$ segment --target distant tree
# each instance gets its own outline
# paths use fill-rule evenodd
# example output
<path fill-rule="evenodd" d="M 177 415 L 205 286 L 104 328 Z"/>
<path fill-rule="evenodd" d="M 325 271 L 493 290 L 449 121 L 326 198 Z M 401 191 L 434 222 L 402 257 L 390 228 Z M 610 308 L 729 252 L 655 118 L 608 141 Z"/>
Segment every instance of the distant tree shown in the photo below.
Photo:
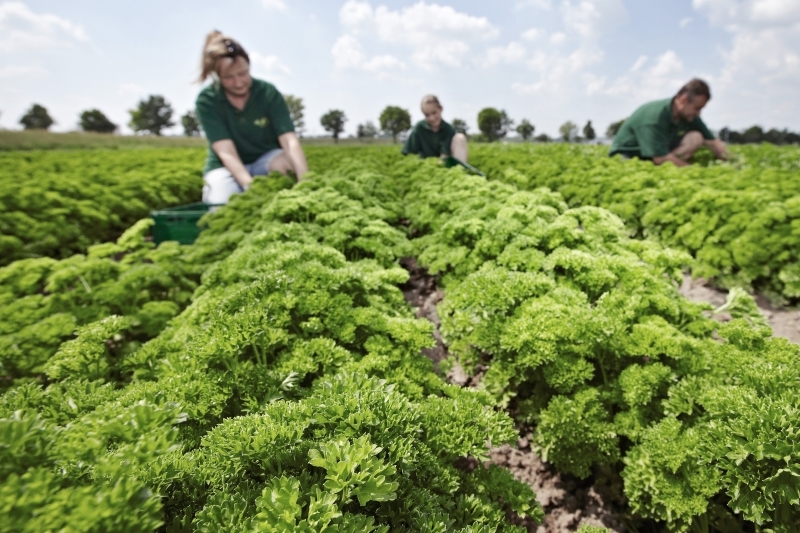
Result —
<path fill-rule="evenodd" d="M 761 127 L 756 125 L 751 127 L 744 131 L 743 136 L 743 143 L 760 143 L 764 141 L 764 132 Z"/>
<path fill-rule="evenodd" d="M 378 129 L 371 121 L 367 121 L 367 122 L 363 124 L 359 124 L 357 128 L 357 138 L 375 138 L 378 133 Z"/>
<path fill-rule="evenodd" d="M 344 131 L 344 124 L 347 120 L 344 112 L 340 110 L 331 110 L 321 117 L 320 122 L 324 129 L 331 133 L 336 143 L 338 143 L 339 135 Z"/>
<path fill-rule="evenodd" d="M 776 145 L 780 145 L 784 144 L 788 132 L 786 130 L 782 131 L 773 128 L 768 131 L 764 134 L 764 141 Z"/>
<path fill-rule="evenodd" d="M 505 111 L 501 111 L 494 108 L 483 108 L 478 115 L 478 128 L 486 138 L 488 142 L 493 142 L 501 138 L 505 137 L 513 123 L 513 121 L 507 115 Z"/>
<path fill-rule="evenodd" d="M 535 126 L 527 119 L 523 119 L 520 123 L 516 128 L 516 132 L 526 141 L 531 138 L 535 130 Z"/>
<path fill-rule="evenodd" d="M 200 135 L 201 130 L 201 126 L 197 118 L 196 114 L 194 110 L 188 110 L 181 118 L 181 124 L 184 129 L 184 135 L 188 137 L 195 137 Z"/>
<path fill-rule="evenodd" d="M 131 119 L 128 126 L 135 132 L 147 132 L 159 136 L 161 135 L 161 130 L 176 125 L 171 120 L 173 113 L 173 109 L 163 96 L 157 95 L 150 95 L 147 100 L 141 100 L 136 109 L 130 110 Z"/>
<path fill-rule="evenodd" d="M 411 118 L 408 111 L 397 106 L 387 106 L 381 113 L 379 119 L 380 129 L 392 135 L 393 142 L 397 142 L 397 136 L 411 128 Z"/>
<path fill-rule="evenodd" d="M 47 109 L 38 104 L 33 104 L 31 108 L 26 112 L 20 120 L 19 123 L 23 125 L 25 130 L 36 129 L 41 129 L 46 130 L 56 122 L 49 116 Z"/>
<path fill-rule="evenodd" d="M 465 120 L 457 118 L 453 119 L 451 124 L 457 133 L 461 133 L 466 135 L 469 128 Z"/>
<path fill-rule="evenodd" d="M 98 109 L 84 110 L 80 115 L 79 125 L 83 130 L 88 132 L 111 133 L 117 129 L 117 125 L 113 123 Z"/>
<path fill-rule="evenodd" d="M 596 138 L 596 134 L 594 128 L 592 127 L 591 120 L 589 120 L 583 129 L 583 133 L 586 140 L 591 141 L 595 139 Z"/>
<path fill-rule="evenodd" d="M 297 135 L 301 137 L 305 130 L 304 117 L 304 106 L 302 98 L 286 94 L 284 98 L 290 113 L 290 116 L 293 122 Z"/>
<path fill-rule="evenodd" d="M 613 138 L 616 136 L 623 124 L 626 119 L 623 119 L 616 122 L 611 123 L 608 127 L 606 131 L 606 137 L 614 139 Z"/>
<path fill-rule="evenodd" d="M 574 140 L 577 134 L 577 125 L 570 121 L 567 121 L 559 127 L 559 132 L 561 136 L 564 141 L 569 142 Z"/>
<path fill-rule="evenodd" d="M 546 133 L 542 133 L 534 138 L 537 142 L 549 142 L 552 140 L 551 139 Z"/>

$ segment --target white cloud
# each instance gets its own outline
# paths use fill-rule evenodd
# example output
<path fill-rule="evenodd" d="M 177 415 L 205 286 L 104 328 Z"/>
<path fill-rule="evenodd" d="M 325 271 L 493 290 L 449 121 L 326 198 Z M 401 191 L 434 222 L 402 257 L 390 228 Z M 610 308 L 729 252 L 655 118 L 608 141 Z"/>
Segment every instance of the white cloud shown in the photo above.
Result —
<path fill-rule="evenodd" d="M 341 7 L 339 14 L 340 21 L 344 26 L 353 27 L 358 27 L 364 23 L 368 23 L 372 20 L 374 13 L 372 6 L 367 1 L 349 0 Z"/>
<path fill-rule="evenodd" d="M 521 34 L 521 38 L 529 41 L 533 41 L 538 39 L 546 34 L 546 31 L 536 28 L 532 28 L 527 30 Z"/>
<path fill-rule="evenodd" d="M 27 65 L 7 65 L 9 66 L 0 67 L 0 79 L 7 78 L 13 78 L 37 76 L 48 74 L 48 71 L 42 67 Z"/>
<path fill-rule="evenodd" d="M 390 55 L 380 55 L 367 59 L 362 46 L 356 37 L 346 34 L 338 39 L 331 50 L 336 68 L 341 69 L 350 69 L 363 70 L 372 72 L 399 69 L 405 68 L 405 65 L 398 59 Z"/>
<path fill-rule="evenodd" d="M 641 55 L 631 67 L 629 72 L 635 72 L 639 70 L 647 61 L 648 57 L 645 55 Z"/>
<path fill-rule="evenodd" d="M 564 25 L 568 30 L 586 38 L 595 38 L 610 33 L 628 21 L 628 14 L 621 0 L 563 0 L 561 8 Z"/>
<path fill-rule="evenodd" d="M 509 64 L 518 63 L 523 60 L 526 54 L 526 50 L 524 46 L 517 42 L 512 42 L 504 47 L 493 47 L 488 49 L 486 55 L 485 66 L 492 66 L 500 63 Z"/>
<path fill-rule="evenodd" d="M 790 26 L 800 22 L 800 3 L 795 0 L 693 0 L 693 7 L 707 16 L 712 24 L 735 30 L 742 26 L 747 26 L 751 27 L 767 25 L 769 26 L 776 25 Z"/>
<path fill-rule="evenodd" d="M 692 0 L 695 10 L 706 17 L 712 26 L 721 27 L 730 35 L 730 44 L 722 50 L 723 67 L 712 85 L 712 94 L 722 107 L 728 110 L 722 120 L 734 124 L 746 125 L 758 121 L 786 124 L 787 117 L 794 121 L 800 119 L 800 108 L 797 104 L 797 88 L 800 84 L 800 3 L 796 0 Z"/>
<path fill-rule="evenodd" d="M 261 0 L 262 6 L 268 9 L 273 9 L 281 11 L 284 11 L 288 8 L 283 0 Z"/>
<path fill-rule="evenodd" d="M 603 52 L 595 46 L 587 45 L 578 48 L 568 55 L 558 54 L 537 50 L 526 62 L 528 68 L 538 75 L 540 79 L 533 83 L 525 83 L 519 82 L 512 84 L 512 89 L 519 94 L 530 94 L 539 92 L 563 96 L 572 89 L 588 82 L 596 83 L 596 79 L 587 78 L 585 71 L 588 67 L 602 62 L 604 58 Z"/>
<path fill-rule="evenodd" d="M 650 75 L 652 76 L 664 78 L 673 74 L 682 73 L 684 68 L 683 62 L 674 51 L 668 50 L 658 58 L 656 64 L 651 68 Z"/>
<path fill-rule="evenodd" d="M 484 17 L 478 17 L 457 11 L 452 7 L 422 1 L 396 11 L 382 5 L 374 9 L 369 2 L 357 0 L 348 0 L 339 11 L 340 22 L 354 35 L 365 34 L 374 35 L 380 42 L 405 46 L 412 50 L 412 58 L 416 64 L 424 68 L 432 68 L 435 63 L 456 67 L 460 66 L 464 57 L 470 50 L 469 42 L 491 39 L 498 35 L 498 30 Z"/>
<path fill-rule="evenodd" d="M 681 19 L 679 23 L 680 28 L 685 28 L 695 20 L 691 17 L 686 17 L 682 19 Z"/>
<path fill-rule="evenodd" d="M 47 13 L 35 13 L 22 2 L 14 1 L 0 3 L 0 52 L 10 52 L 22 49 L 37 48 L 44 48 L 67 45 L 77 42 L 88 42 L 88 37 L 82 27 L 66 19 Z"/>
<path fill-rule="evenodd" d="M 561 32 L 557 32 L 557 33 L 552 34 L 550 38 L 550 43 L 556 45 L 562 44 L 563 43 L 567 40 L 567 36 L 565 33 Z"/>
<path fill-rule="evenodd" d="M 275 55 L 263 55 L 257 52 L 250 52 L 250 58 L 252 67 L 255 73 L 258 75 L 270 77 L 279 76 L 289 76 L 293 75 L 291 69 L 287 66 Z"/>
<path fill-rule="evenodd" d="M 595 92 L 601 92 L 609 96 L 626 97 L 637 103 L 643 103 L 647 101 L 670 96 L 676 92 L 686 80 L 685 66 L 679 56 L 672 50 L 667 50 L 655 60 L 654 64 L 649 68 L 643 68 L 648 59 L 645 55 L 640 56 L 627 73 L 619 77 L 609 86 L 599 89 L 595 87 Z"/>

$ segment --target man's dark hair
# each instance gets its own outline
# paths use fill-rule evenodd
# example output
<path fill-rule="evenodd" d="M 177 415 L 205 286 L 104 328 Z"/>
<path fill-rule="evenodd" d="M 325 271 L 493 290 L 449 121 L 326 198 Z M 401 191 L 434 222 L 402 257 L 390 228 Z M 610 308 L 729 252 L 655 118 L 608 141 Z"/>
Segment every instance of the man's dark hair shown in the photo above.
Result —
<path fill-rule="evenodd" d="M 688 94 L 688 98 L 691 102 L 696 96 L 705 96 L 709 101 L 711 98 L 710 88 L 706 82 L 698 78 L 694 78 L 684 85 L 677 93 L 676 98 L 684 94 Z"/>

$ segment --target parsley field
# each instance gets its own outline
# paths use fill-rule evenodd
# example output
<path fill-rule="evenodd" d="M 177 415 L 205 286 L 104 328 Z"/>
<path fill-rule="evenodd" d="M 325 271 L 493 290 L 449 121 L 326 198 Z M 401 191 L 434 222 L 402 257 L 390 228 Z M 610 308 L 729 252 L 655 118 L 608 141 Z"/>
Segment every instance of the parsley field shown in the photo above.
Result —
<path fill-rule="evenodd" d="M 473 157 L 490 179 L 397 154 L 395 148 L 309 147 L 309 178 L 300 184 L 275 176 L 263 178 L 203 222 L 209 226 L 192 246 L 147 241 L 148 219 L 136 222 L 115 241 L 86 245 L 76 256 L 23 258 L 0 269 L 0 502 L 6 531 L 523 532 L 515 523 L 540 521 L 544 515 L 531 489 L 497 466 L 463 468 L 463 457 L 485 462 L 490 447 L 516 442 L 520 428 L 533 431 L 533 448 L 559 471 L 586 480 L 603 469 L 621 477 L 627 502 L 626 523 L 642 531 L 795 532 L 800 519 L 800 346 L 772 337 L 749 295 L 738 290 L 731 323 L 713 321 L 709 307 L 687 301 L 676 290 L 684 268 L 712 268 L 699 251 L 650 230 L 650 217 L 672 192 L 716 183 L 722 196 L 757 179 L 768 180 L 759 190 L 790 203 L 797 152 L 745 147 L 736 163 L 680 172 L 603 158 L 595 148 L 476 146 Z M 410 278 L 398 261 L 411 256 L 435 276 L 446 297 L 438 306 L 441 333 L 451 355 L 436 368 L 421 351 L 434 345 L 433 323 L 416 317 L 399 288 Z M 773 290 L 791 300 L 785 274 L 744 277 L 742 265 L 713 275 L 723 282 Z M 471 388 L 447 383 L 444 371 L 458 363 L 473 378 Z M 717 229 L 742 218 L 733 208 L 719 214 Z M 740 250 L 744 242 L 716 236 L 718 249 Z M 614 193 L 612 175 L 636 190 Z M 638 207 L 627 216 L 621 198 Z"/>

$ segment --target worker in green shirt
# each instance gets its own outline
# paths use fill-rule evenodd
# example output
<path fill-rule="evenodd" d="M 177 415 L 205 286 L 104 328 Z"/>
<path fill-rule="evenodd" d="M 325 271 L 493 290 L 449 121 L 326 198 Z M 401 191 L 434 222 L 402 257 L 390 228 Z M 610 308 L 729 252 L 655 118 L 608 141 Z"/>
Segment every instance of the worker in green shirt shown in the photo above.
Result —
<path fill-rule="evenodd" d="M 237 41 L 214 30 L 207 37 L 202 57 L 200 83 L 212 76 L 213 82 L 202 90 L 196 100 L 196 114 L 208 140 L 209 148 L 204 171 L 203 202 L 211 204 L 226 204 L 232 194 L 240 193 L 249 188 L 254 177 L 276 171 L 285 175 L 292 171 L 300 180 L 308 169 L 305 155 L 297 137 L 287 105 L 281 93 L 270 83 L 251 77 L 249 55 Z"/>
<path fill-rule="evenodd" d="M 468 156 L 467 137 L 462 133 L 457 133 L 453 127 L 442 119 L 443 108 L 435 95 L 426 95 L 421 102 L 421 110 L 425 118 L 416 124 L 409 135 L 402 150 L 403 155 L 416 154 L 423 158 L 452 156 L 466 163 Z"/>
<path fill-rule="evenodd" d="M 727 159 L 728 155 L 725 143 L 717 139 L 700 118 L 701 111 L 711 98 L 709 86 L 703 80 L 693 79 L 681 88 L 674 98 L 655 101 L 642 105 L 624 122 L 614 139 L 610 152 L 611 156 L 620 154 L 624 157 L 634 157 L 651 160 L 657 165 L 670 161 L 677 166 L 685 166 L 689 164 L 687 160 L 703 145 L 707 146 L 718 159 Z"/>

